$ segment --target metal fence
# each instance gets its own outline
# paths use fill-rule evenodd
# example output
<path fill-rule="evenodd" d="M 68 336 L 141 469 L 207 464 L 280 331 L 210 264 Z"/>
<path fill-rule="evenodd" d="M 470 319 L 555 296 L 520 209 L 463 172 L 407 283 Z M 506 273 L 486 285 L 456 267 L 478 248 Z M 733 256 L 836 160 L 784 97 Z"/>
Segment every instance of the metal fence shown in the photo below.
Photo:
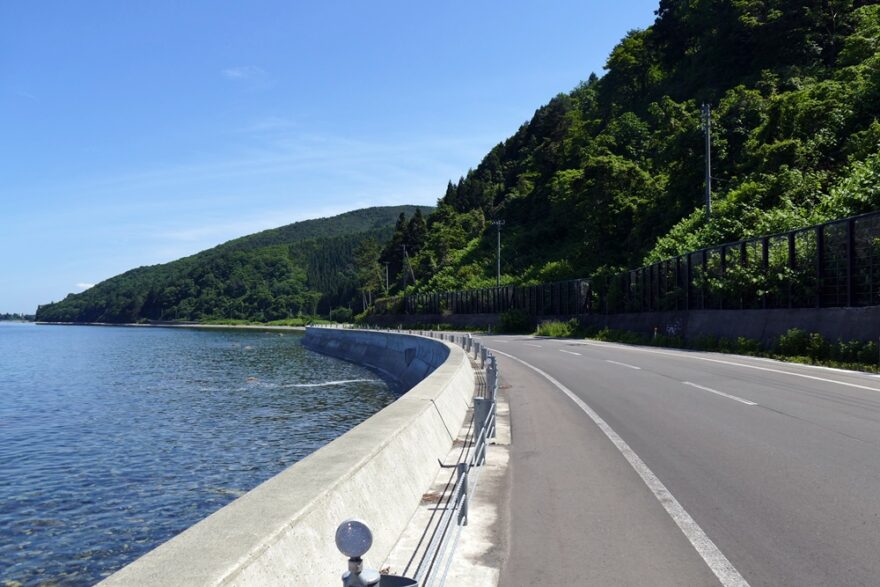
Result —
<path fill-rule="evenodd" d="M 452 488 L 445 492 L 445 499 L 438 504 L 439 518 L 434 525 L 430 539 L 415 567 L 413 577 L 420 587 L 444 586 L 451 566 L 462 528 L 467 525 L 469 497 L 475 491 L 479 478 L 479 467 L 485 464 L 487 447 L 490 439 L 495 437 L 496 418 L 496 403 L 498 387 L 498 369 L 494 356 L 483 346 L 468 335 L 428 332 L 419 333 L 461 345 L 479 363 L 485 377 L 483 385 L 479 385 L 475 393 L 473 417 L 466 443 L 467 449 L 458 463 L 443 466 L 455 469 L 455 482 Z"/>
<path fill-rule="evenodd" d="M 450 314 L 500 313 L 518 310 L 535 317 L 587 314 L 704 309 L 760 309 L 871 306 L 880 304 L 880 211 L 865 214 L 782 233 L 713 246 L 608 277 L 596 277 L 528 286 L 508 286 L 462 291 L 421 293 L 378 301 L 377 313 Z"/>

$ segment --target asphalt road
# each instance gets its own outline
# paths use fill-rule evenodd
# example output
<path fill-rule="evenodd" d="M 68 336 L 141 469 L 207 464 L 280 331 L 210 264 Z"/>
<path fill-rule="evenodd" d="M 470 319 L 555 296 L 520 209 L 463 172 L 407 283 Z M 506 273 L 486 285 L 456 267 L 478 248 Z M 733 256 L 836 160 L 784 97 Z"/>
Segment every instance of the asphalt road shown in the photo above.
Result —
<path fill-rule="evenodd" d="M 511 478 L 507 527 L 509 550 L 500 585 L 758 585 L 779 586 L 880 585 L 880 377 L 744 357 L 567 340 L 498 336 L 482 338 L 496 352 L 511 406 Z"/>

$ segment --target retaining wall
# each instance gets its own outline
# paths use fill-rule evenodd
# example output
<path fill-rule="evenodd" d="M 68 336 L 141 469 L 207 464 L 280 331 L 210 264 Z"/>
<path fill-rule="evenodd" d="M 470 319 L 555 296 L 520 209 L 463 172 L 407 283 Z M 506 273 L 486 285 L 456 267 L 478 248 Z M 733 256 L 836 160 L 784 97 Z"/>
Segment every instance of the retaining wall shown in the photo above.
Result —
<path fill-rule="evenodd" d="M 359 517 L 373 529 L 375 543 L 364 559 L 374 566 L 386 558 L 439 469 L 438 459 L 445 457 L 465 417 L 474 390 L 474 374 L 468 358 L 461 348 L 436 340 L 416 336 L 366 331 L 308 328 L 305 345 L 331 355 L 367 365 L 398 381 L 405 392 L 399 399 L 358 426 L 101 582 L 104 586 L 138 585 L 230 585 L 255 586 L 278 585 L 336 586 L 346 566 L 346 559 L 336 550 L 334 538 L 336 526 L 347 517 Z"/>
<path fill-rule="evenodd" d="M 581 321 L 585 325 L 653 334 L 655 327 L 660 334 L 680 336 L 690 339 L 705 335 L 734 339 L 740 336 L 769 342 L 792 328 L 799 328 L 808 332 L 816 332 L 831 340 L 875 340 L 880 332 L 880 306 L 845 308 L 748 310 L 697 310 L 677 312 L 651 312 L 603 315 L 599 314 L 580 316 Z"/>

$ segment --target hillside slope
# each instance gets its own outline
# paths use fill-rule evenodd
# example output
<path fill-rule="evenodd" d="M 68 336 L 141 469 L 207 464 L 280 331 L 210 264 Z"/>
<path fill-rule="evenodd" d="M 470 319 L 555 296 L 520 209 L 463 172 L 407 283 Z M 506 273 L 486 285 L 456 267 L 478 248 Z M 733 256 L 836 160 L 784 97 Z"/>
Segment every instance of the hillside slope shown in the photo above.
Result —
<path fill-rule="evenodd" d="M 877 209 L 880 205 L 880 10 L 877 2 L 764 0 L 661 0 L 653 26 L 631 32 L 611 51 L 603 78 L 592 76 L 572 91 L 555 97 L 512 136 L 495 147 L 464 178 L 449 184 L 434 213 L 428 217 L 424 242 L 410 243 L 418 290 L 446 290 L 494 285 L 496 228 L 490 222 L 502 219 L 502 283 L 531 283 L 578 277 L 634 266 L 691 249 Z M 712 106 L 714 215 L 708 224 L 703 215 L 703 134 L 700 109 L 703 102 Z"/>
<path fill-rule="evenodd" d="M 63 301 L 39 306 L 36 320 L 52 322 L 95 322 L 126 323 L 148 320 L 242 319 L 264 321 L 328 312 L 333 307 L 361 303 L 354 263 L 359 249 L 374 241 L 390 239 L 395 222 L 403 215 L 413 215 L 418 208 L 414 206 L 366 208 L 331 217 L 299 222 L 233 240 L 208 250 L 168 263 L 134 269 L 100 283 L 85 292 L 68 295 Z"/>

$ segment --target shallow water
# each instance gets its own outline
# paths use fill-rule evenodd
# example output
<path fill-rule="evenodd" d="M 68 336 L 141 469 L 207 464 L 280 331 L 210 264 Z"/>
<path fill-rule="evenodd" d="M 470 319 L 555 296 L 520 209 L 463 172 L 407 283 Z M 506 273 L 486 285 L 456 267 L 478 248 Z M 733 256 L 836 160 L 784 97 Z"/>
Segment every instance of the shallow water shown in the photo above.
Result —
<path fill-rule="evenodd" d="M 289 332 L 30 325 L 0 322 L 0 584 L 88 585 L 93 584 L 361 422 L 396 398 L 392 391 L 374 373 L 355 365 L 313 353 L 300 346 L 301 335 Z"/>

